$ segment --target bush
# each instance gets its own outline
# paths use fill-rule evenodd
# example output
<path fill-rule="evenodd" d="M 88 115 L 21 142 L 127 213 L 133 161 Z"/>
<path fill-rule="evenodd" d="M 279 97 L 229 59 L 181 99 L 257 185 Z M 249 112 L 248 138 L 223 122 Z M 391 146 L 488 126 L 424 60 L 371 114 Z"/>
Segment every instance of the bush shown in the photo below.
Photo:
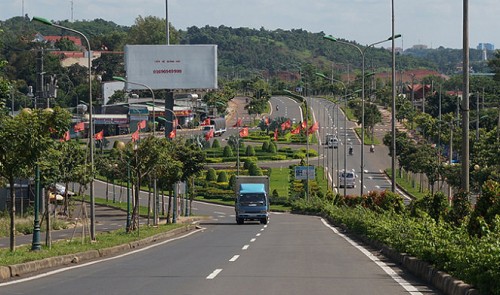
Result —
<path fill-rule="evenodd" d="M 228 184 L 228 188 L 229 190 L 233 190 L 234 187 L 236 183 L 236 175 L 232 174 L 229 180 Z"/>
<path fill-rule="evenodd" d="M 255 156 L 256 154 L 254 149 L 252 145 L 248 145 L 246 149 L 245 155 L 248 156 Z"/>
<path fill-rule="evenodd" d="M 220 148 L 221 146 L 220 147 L 220 142 L 216 139 L 214 139 L 212 143 L 212 146 L 210 147 L 215 148 Z"/>
<path fill-rule="evenodd" d="M 258 167 L 256 163 L 252 162 L 249 166 L 248 170 L 248 174 L 251 176 L 262 176 L 263 174 L 261 168 Z"/>
<path fill-rule="evenodd" d="M 223 157 L 233 157 L 233 151 L 231 147 L 232 146 L 226 145 L 224 148 L 223 153 Z"/>
<path fill-rule="evenodd" d="M 217 177 L 216 172 L 214 168 L 209 168 L 206 175 L 206 181 L 216 181 Z"/>
<path fill-rule="evenodd" d="M 268 152 L 274 154 L 278 153 L 277 152 L 277 148 L 275 144 L 270 144 L 268 147 Z"/>
<path fill-rule="evenodd" d="M 245 160 L 244 158 L 243 164 L 243 168 L 245 169 L 249 169 L 249 168 L 251 164 L 255 164 L 256 161 L 250 158 L 246 158 Z"/>
<path fill-rule="evenodd" d="M 217 181 L 219 183 L 227 182 L 228 181 L 227 176 L 227 175 L 226 171 L 222 171 L 218 174 Z"/>
<path fill-rule="evenodd" d="M 263 150 L 261 151 L 267 152 L 269 148 L 269 141 L 264 141 L 261 148 Z"/>
<path fill-rule="evenodd" d="M 420 211 L 426 212 L 431 217 L 436 221 L 439 221 L 441 218 L 446 216 L 448 209 L 448 203 L 447 198 L 441 191 L 433 195 L 428 194 L 422 198 L 413 200 L 409 207 L 412 216 L 418 217 L 420 215 Z"/>

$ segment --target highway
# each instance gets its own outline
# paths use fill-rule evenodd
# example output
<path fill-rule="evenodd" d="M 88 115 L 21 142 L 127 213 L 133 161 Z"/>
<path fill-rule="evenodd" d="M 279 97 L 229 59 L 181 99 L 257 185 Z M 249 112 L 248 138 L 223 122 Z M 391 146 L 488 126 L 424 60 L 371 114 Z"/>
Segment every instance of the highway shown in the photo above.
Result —
<path fill-rule="evenodd" d="M 272 214 L 268 225 L 248 222 L 243 225 L 235 225 L 233 208 L 196 203 L 194 207 L 203 206 L 202 211 L 210 210 L 211 219 L 200 223 L 201 229 L 181 238 L 157 244 L 116 257 L 60 269 L 31 278 L 26 278 L 6 284 L 0 284 L 1 295 L 26 294 L 52 295 L 61 294 L 201 294 L 253 294 L 439 294 L 424 285 L 371 250 L 363 248 L 353 240 L 317 217 L 286 214 Z"/>
<path fill-rule="evenodd" d="M 50 272 L 20 279 L 0 285 L 0 294 L 92 294 L 215 294 L 267 294 L 413 294 L 440 294 L 382 256 L 377 251 L 364 246 L 338 228 L 332 227 L 320 217 L 296 215 L 285 213 L 271 213 L 269 225 L 249 222 L 238 226 L 235 221 L 234 209 L 230 207 L 193 202 L 193 214 L 211 217 L 199 223 L 200 229 L 189 233 L 182 237 L 156 244 L 115 257 L 54 270 Z M 360 143 L 353 130 L 355 124 L 347 121 L 348 127 L 343 130 L 343 113 L 339 112 L 339 124 L 331 102 L 320 99 L 309 99 L 314 118 L 320 122 L 319 138 L 324 139 L 327 133 L 337 133 L 342 141 L 339 149 L 329 149 L 319 144 L 320 157 L 310 164 L 327 167 L 335 189 L 336 183 L 337 153 L 339 157 L 339 168 L 343 168 L 344 133 L 348 138 L 347 143 L 353 145 L 355 151 L 353 156 L 346 155 L 348 169 L 354 169 L 359 176 L 360 165 Z M 385 176 L 380 173 L 390 160 L 384 147 L 378 146 L 375 154 L 365 150 L 365 192 L 375 189 L 384 189 L 390 184 Z M 277 97 L 270 100 L 272 105 L 279 104 L 279 109 L 270 116 L 295 116 L 297 121 L 301 121 L 299 105 L 293 100 Z M 347 189 L 348 194 L 359 194 L 359 178 L 355 189 Z M 96 190 L 103 195 L 104 184 L 96 183 Z M 146 194 L 142 194 L 141 203 L 145 201 Z"/>

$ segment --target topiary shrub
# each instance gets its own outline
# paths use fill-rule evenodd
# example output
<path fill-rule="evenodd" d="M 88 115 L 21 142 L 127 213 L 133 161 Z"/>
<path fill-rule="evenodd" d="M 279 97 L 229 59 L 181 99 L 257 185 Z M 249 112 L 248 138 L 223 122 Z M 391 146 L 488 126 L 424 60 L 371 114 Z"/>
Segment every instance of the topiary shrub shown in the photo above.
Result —
<path fill-rule="evenodd" d="M 232 190 L 234 188 L 236 181 L 236 175 L 232 174 L 229 180 L 228 185 L 228 189 Z"/>
<path fill-rule="evenodd" d="M 252 162 L 249 166 L 248 170 L 248 174 L 251 176 L 262 176 L 263 174 L 261 168 L 258 167 L 256 163 Z"/>
<path fill-rule="evenodd" d="M 226 157 L 232 157 L 234 156 L 233 151 L 231 147 L 232 146 L 226 145 L 224 148 L 223 152 L 223 156 Z"/>
<path fill-rule="evenodd" d="M 210 147 L 215 148 L 220 148 L 220 142 L 216 139 L 214 139 L 212 143 L 212 146 Z"/>
<path fill-rule="evenodd" d="M 269 141 L 264 141 L 261 148 L 263 150 L 261 151 L 267 152 L 269 148 Z"/>
<path fill-rule="evenodd" d="M 218 174 L 217 181 L 219 183 L 224 182 L 228 182 L 227 175 L 226 171 L 222 171 Z"/>
<path fill-rule="evenodd" d="M 214 168 L 209 168 L 206 175 L 206 180 L 209 181 L 216 181 L 217 177 L 216 172 Z"/>
<path fill-rule="evenodd" d="M 277 148 L 275 144 L 270 144 L 268 148 L 268 152 L 274 154 L 278 153 L 277 152 Z"/>
<path fill-rule="evenodd" d="M 246 149 L 245 155 L 248 156 L 255 156 L 256 154 L 254 149 L 253 146 L 249 145 L 248 145 Z"/>

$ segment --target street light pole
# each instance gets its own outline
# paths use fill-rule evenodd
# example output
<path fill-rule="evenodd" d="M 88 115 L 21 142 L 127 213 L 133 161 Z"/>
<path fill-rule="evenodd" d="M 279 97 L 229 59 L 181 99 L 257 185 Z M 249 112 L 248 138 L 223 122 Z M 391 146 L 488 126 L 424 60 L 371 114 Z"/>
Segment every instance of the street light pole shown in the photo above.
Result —
<path fill-rule="evenodd" d="M 153 104 L 152 103 L 153 111 L 153 137 L 155 137 L 156 122 L 155 109 L 155 96 L 154 92 L 151 87 L 147 85 L 142 83 L 129 81 L 123 77 L 113 76 L 113 80 L 119 81 L 130 84 L 135 85 L 141 86 L 146 88 L 151 92 Z M 159 224 L 159 214 L 157 198 L 158 198 L 157 193 L 157 183 L 156 174 L 153 178 L 153 186 L 154 204 L 153 217 L 154 223 L 153 221 L 154 226 Z"/>
<path fill-rule="evenodd" d="M 356 48 L 359 52 L 362 58 L 362 112 L 361 117 L 362 115 L 361 122 L 361 151 L 360 149 L 361 157 L 361 175 L 360 179 L 361 183 L 360 188 L 360 196 L 363 196 L 364 190 L 364 155 L 365 133 L 365 59 L 366 51 L 370 48 L 381 43 L 395 39 L 402 36 L 398 34 L 384 40 L 379 41 L 371 44 L 363 48 L 363 49 L 355 44 L 339 40 L 331 36 L 324 36 L 323 38 L 330 41 L 335 42 L 347 45 Z"/>
<path fill-rule="evenodd" d="M 90 128 L 89 136 L 90 168 L 90 172 L 91 176 L 90 185 L 90 224 L 91 222 L 90 231 L 90 236 L 92 241 L 95 241 L 96 237 L 95 232 L 95 209 L 94 186 L 94 127 L 92 123 L 93 122 L 92 97 L 92 86 L 91 63 L 91 50 L 90 43 L 88 39 L 82 32 L 66 27 L 53 23 L 47 19 L 40 17 L 35 17 L 31 20 L 39 22 L 43 24 L 51 26 L 65 30 L 75 33 L 83 37 L 86 43 L 88 51 L 88 67 L 89 107 L 89 116 Z"/>
<path fill-rule="evenodd" d="M 395 22 L 394 15 L 395 17 L 394 8 L 394 0 L 391 0 L 392 14 L 392 35 L 391 39 L 392 51 L 392 103 L 391 122 L 392 144 L 391 169 L 391 176 L 392 180 L 391 185 L 391 190 L 394 194 L 396 191 L 396 129 L 395 125 L 396 117 L 396 75 L 395 71 L 396 67 L 395 56 Z"/>

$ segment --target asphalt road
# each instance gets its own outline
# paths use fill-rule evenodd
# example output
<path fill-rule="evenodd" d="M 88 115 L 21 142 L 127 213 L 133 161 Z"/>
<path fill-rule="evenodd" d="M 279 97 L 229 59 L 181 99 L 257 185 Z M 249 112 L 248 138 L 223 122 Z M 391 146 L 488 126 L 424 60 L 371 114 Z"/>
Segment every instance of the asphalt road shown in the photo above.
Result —
<path fill-rule="evenodd" d="M 235 225 L 233 208 L 220 206 L 210 206 L 213 219 L 200 224 L 203 229 L 185 237 L 162 243 L 117 257 L 61 269 L 42 275 L 9 284 L 0 284 L 0 294 L 30 294 L 51 295 L 72 293 L 78 294 L 220 294 L 349 294 L 438 294 L 368 249 L 364 249 L 349 238 L 317 217 L 286 214 L 272 214 L 269 225 L 248 222 L 243 225 Z"/>

